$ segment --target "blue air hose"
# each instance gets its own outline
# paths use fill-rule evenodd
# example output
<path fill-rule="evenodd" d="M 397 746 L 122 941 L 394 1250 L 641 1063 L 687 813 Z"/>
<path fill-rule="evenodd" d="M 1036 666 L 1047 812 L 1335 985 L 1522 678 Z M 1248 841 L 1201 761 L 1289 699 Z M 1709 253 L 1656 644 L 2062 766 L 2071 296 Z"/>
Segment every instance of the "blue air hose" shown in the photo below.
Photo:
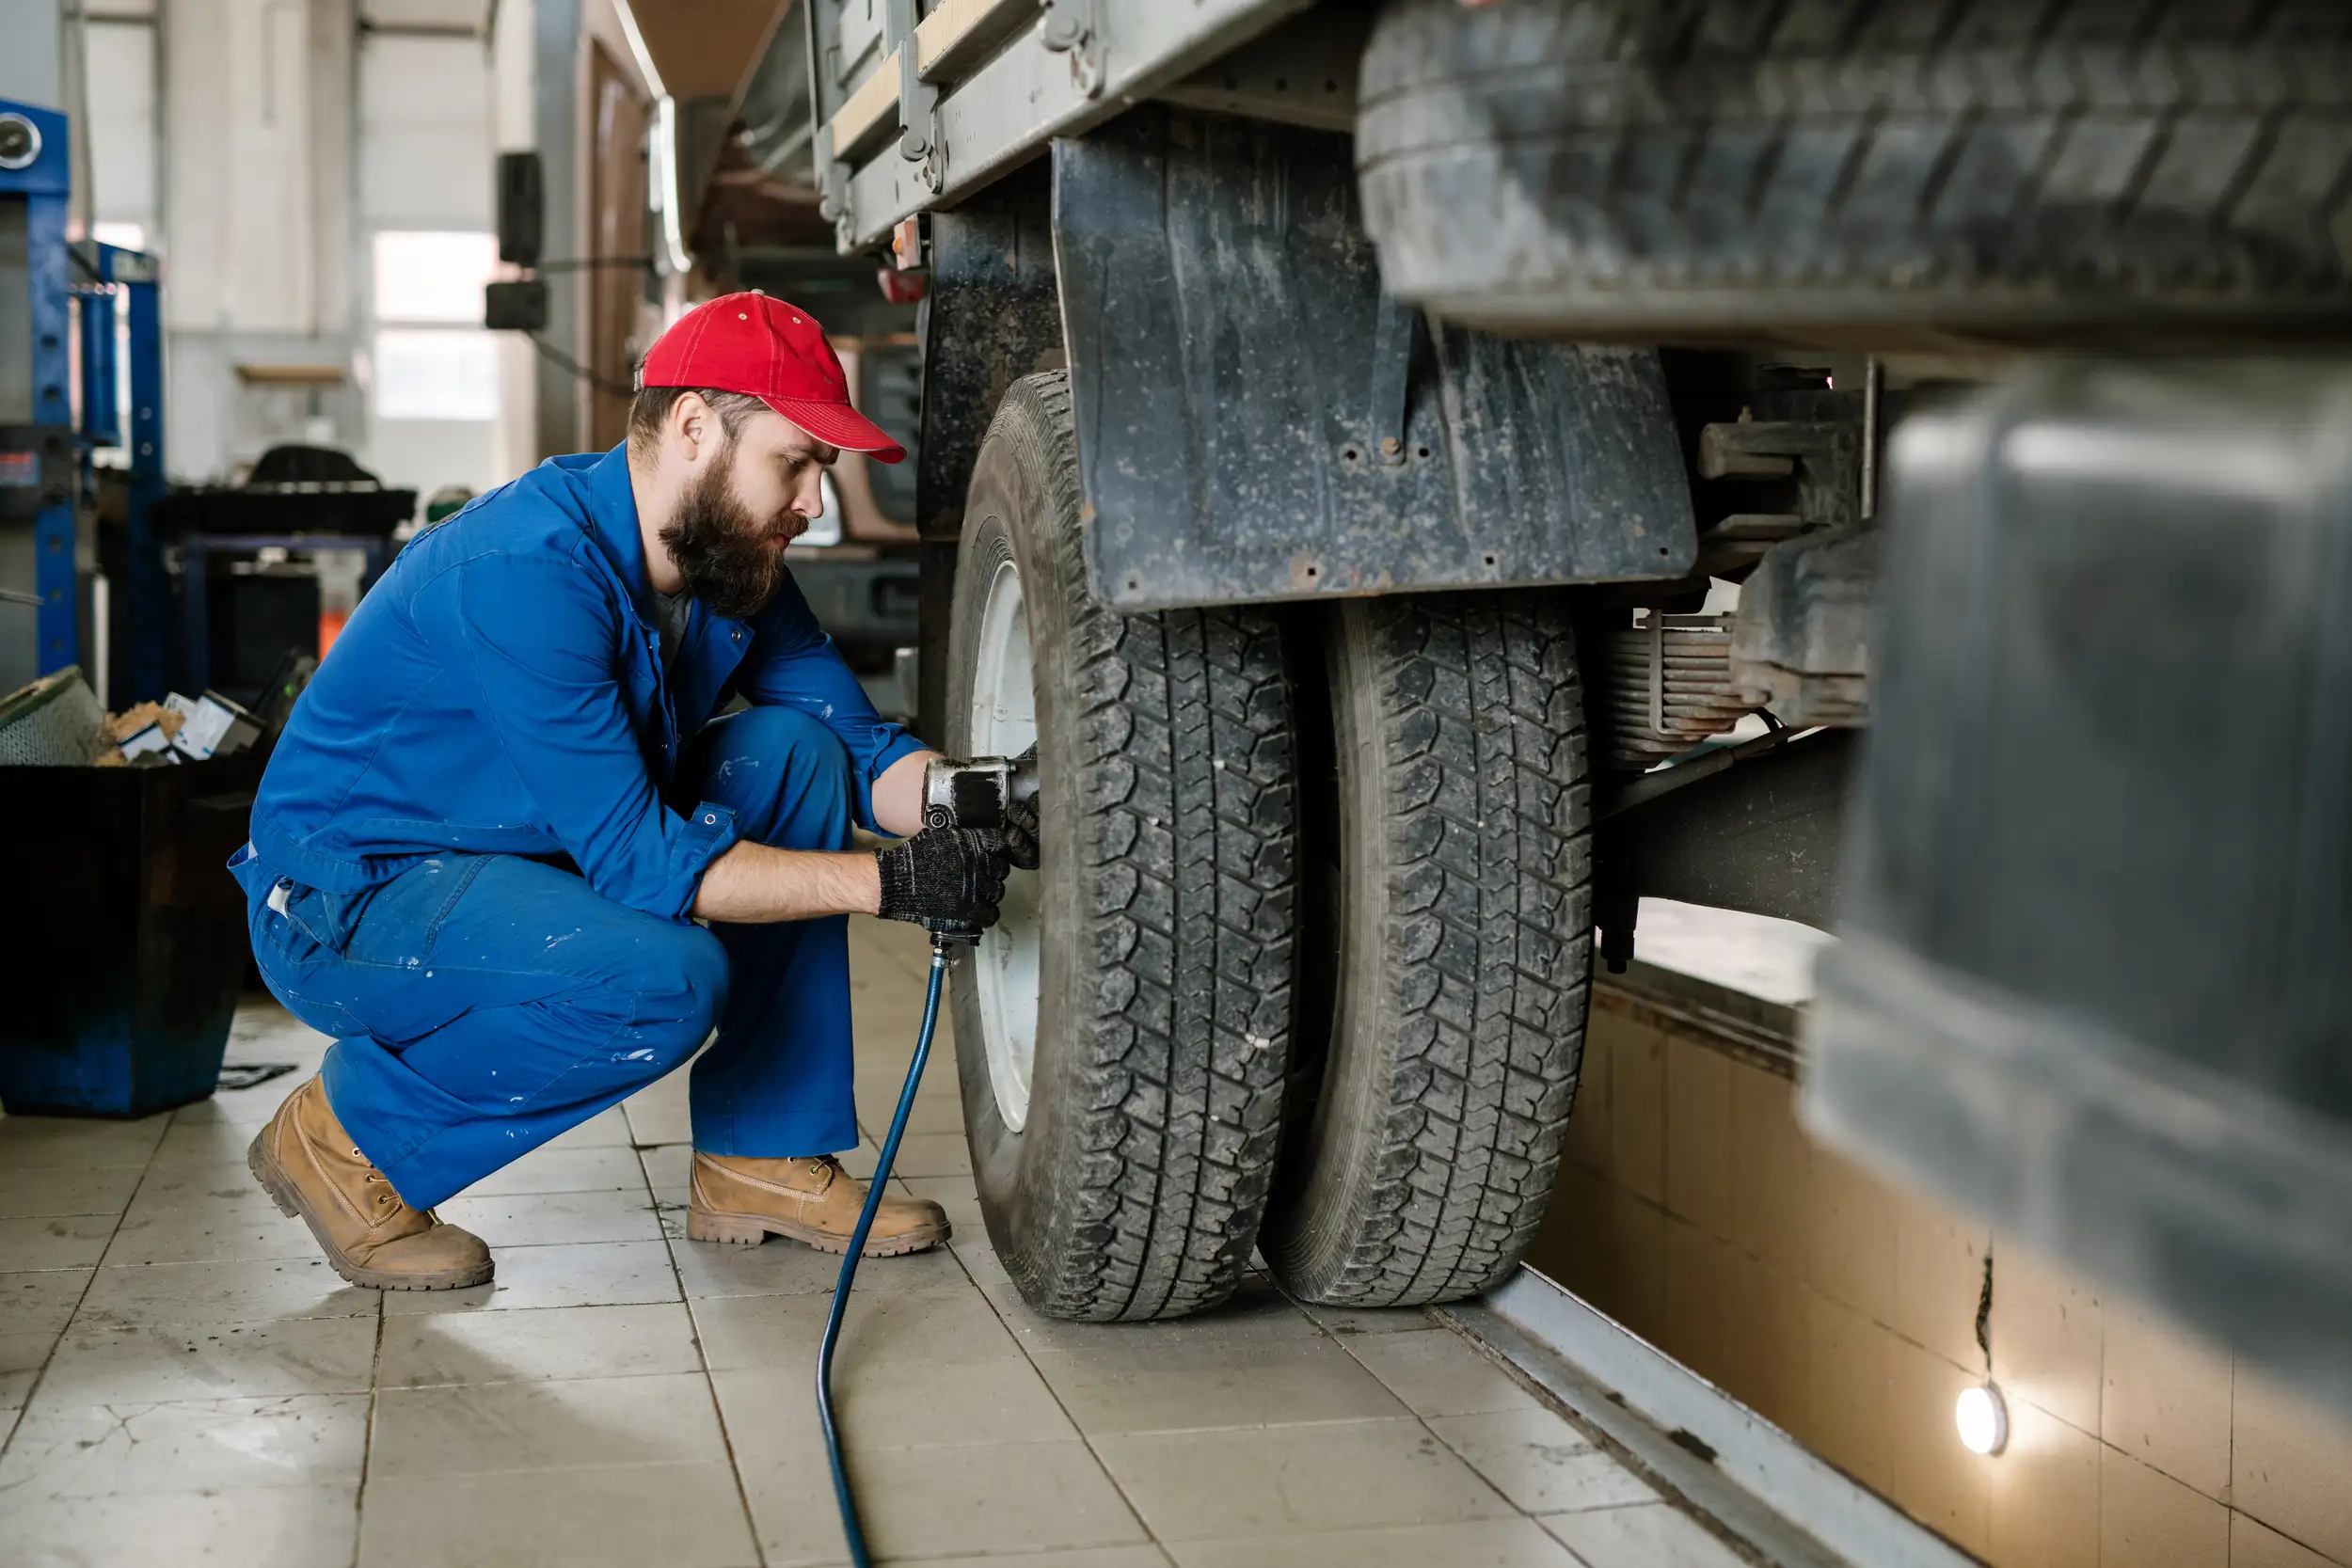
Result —
<path fill-rule="evenodd" d="M 850 1238 L 823 1333 L 817 1373 L 817 1403 L 840 1516 L 854 1568 L 871 1568 L 871 1561 L 846 1472 L 832 1393 L 832 1368 L 845 1310 L 864 1245 L 881 1203 L 927 1062 L 932 1040 L 952 938 L 935 935 L 926 1000 L 915 1051 L 858 1221 Z"/>

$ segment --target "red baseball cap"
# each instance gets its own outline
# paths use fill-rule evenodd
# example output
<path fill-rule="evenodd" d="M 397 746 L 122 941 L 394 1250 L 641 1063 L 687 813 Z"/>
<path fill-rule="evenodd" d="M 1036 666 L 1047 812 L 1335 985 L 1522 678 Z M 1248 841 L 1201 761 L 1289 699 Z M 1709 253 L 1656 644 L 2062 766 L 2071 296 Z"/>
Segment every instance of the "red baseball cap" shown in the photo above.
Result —
<path fill-rule="evenodd" d="M 798 307 L 755 291 L 723 295 L 687 312 L 662 334 L 646 355 L 641 374 L 641 386 L 703 388 L 755 396 L 815 438 L 840 449 L 866 453 L 891 465 L 904 459 L 905 449 L 851 405 L 844 370 L 816 319 Z"/>

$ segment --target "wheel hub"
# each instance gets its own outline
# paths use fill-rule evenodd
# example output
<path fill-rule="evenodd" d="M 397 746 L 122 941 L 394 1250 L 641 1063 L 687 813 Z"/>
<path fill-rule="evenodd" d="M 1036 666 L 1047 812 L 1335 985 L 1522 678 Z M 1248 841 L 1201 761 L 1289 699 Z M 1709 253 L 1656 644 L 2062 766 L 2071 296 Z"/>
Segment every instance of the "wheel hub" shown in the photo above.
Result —
<path fill-rule="evenodd" d="M 997 924 L 983 935 L 975 955 L 975 974 L 984 1049 L 993 1096 L 1006 1127 L 1017 1132 L 1025 1127 L 1029 1101 L 1039 1007 L 1041 935 L 1039 876 L 1017 869 L 1009 877 Z M 1000 563 L 988 588 L 980 626 L 968 728 L 973 754 L 1013 756 L 1037 742 L 1033 665 L 1025 605 L 1017 566 L 1010 560 Z"/>

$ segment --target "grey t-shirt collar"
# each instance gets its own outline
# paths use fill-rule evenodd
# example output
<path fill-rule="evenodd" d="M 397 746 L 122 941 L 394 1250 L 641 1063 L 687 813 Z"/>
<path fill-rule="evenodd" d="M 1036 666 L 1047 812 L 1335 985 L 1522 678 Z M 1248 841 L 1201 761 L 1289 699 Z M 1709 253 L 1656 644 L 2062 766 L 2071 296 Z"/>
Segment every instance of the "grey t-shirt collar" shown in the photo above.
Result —
<path fill-rule="evenodd" d="M 657 590 L 650 594 L 662 668 L 665 673 L 673 667 L 676 655 L 684 641 L 693 601 L 692 594 L 683 591 L 674 594 L 664 594 Z"/>

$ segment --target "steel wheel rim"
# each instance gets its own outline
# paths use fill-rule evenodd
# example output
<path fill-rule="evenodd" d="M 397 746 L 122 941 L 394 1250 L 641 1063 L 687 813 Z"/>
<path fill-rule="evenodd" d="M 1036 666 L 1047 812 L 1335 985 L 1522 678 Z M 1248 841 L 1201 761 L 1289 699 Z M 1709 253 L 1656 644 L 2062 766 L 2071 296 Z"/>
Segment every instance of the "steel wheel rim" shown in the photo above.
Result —
<path fill-rule="evenodd" d="M 1007 1129 L 1019 1132 L 1025 1124 L 1033 1069 L 1039 1006 L 1041 945 L 1041 893 L 1038 873 L 1015 869 L 1009 879 L 997 924 L 983 935 L 975 955 L 974 969 L 984 1051 L 993 1098 Z M 998 564 L 988 589 L 981 618 L 968 731 L 975 756 L 1015 756 L 1036 742 L 1034 672 L 1026 611 L 1017 565 L 1008 559 Z"/>

